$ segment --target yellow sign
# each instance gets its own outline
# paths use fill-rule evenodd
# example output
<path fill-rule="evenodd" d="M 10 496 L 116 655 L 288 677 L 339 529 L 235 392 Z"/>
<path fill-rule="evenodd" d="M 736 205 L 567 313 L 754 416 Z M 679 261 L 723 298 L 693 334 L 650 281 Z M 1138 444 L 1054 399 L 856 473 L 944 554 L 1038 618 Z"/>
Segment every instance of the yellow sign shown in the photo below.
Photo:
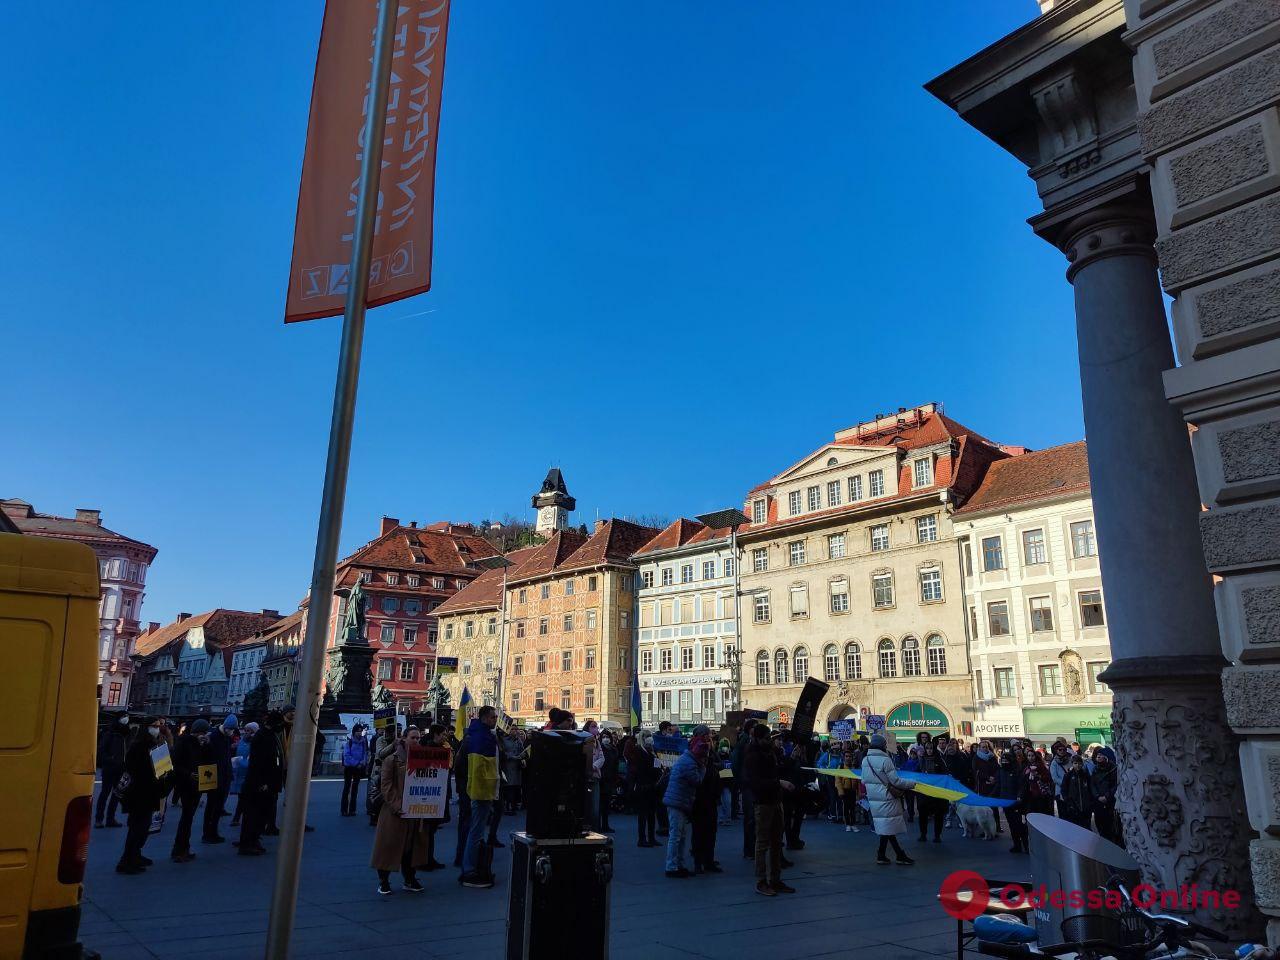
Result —
<path fill-rule="evenodd" d="M 217 789 L 218 785 L 217 768 L 216 764 L 203 764 L 198 766 L 198 788 L 199 792 L 209 792 Z"/>
<path fill-rule="evenodd" d="M 727 768 L 722 768 L 719 772 L 719 777 L 723 779 L 733 779 L 733 774 L 731 769 L 726 767 Z"/>
<path fill-rule="evenodd" d="M 163 743 L 151 750 L 150 755 L 154 772 L 157 778 L 161 778 L 173 771 L 173 766 L 168 745 Z"/>

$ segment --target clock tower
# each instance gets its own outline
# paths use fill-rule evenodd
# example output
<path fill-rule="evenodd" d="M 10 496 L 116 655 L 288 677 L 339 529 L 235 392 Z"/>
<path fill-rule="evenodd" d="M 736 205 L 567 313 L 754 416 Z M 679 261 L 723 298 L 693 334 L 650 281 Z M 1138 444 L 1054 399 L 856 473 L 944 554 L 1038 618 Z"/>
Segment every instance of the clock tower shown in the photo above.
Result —
<path fill-rule="evenodd" d="M 558 530 L 568 530 L 568 514 L 576 508 L 576 500 L 568 494 L 560 468 L 552 467 L 541 485 L 540 491 L 532 497 L 531 504 L 537 511 L 535 526 L 535 533 L 548 536 Z"/>

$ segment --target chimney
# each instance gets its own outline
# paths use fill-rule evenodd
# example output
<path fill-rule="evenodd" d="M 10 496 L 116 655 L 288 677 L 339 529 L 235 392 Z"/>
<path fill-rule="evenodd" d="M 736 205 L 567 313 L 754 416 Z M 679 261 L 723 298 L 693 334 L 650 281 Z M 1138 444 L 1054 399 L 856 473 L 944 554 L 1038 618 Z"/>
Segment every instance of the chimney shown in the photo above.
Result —
<path fill-rule="evenodd" d="M 93 509 L 77 508 L 75 514 L 75 521 L 87 523 L 97 526 L 101 526 L 101 511 L 98 509 Z"/>
<path fill-rule="evenodd" d="M 265 617 L 273 617 L 278 619 L 280 615 L 278 611 L 274 609 L 262 608 L 261 611 L 261 615 Z"/>
<path fill-rule="evenodd" d="M 384 516 L 381 519 L 379 536 L 385 535 L 393 530 L 400 525 L 400 521 L 396 518 Z"/>
<path fill-rule="evenodd" d="M 604 527 L 607 521 L 602 519 L 598 519 L 595 521 L 593 533 L 598 532 Z"/>
<path fill-rule="evenodd" d="M 176 622 L 179 623 L 183 622 L 188 619 L 192 616 L 189 612 L 181 612 L 177 614 Z"/>
<path fill-rule="evenodd" d="M 1047 13 L 1055 7 L 1055 0 L 1037 0 L 1041 14 Z"/>
<path fill-rule="evenodd" d="M 417 521 L 410 521 L 409 526 L 412 530 L 417 528 Z"/>
<path fill-rule="evenodd" d="M 159 622 L 152 621 L 148 623 L 146 633 L 153 633 L 159 630 L 160 626 Z"/>

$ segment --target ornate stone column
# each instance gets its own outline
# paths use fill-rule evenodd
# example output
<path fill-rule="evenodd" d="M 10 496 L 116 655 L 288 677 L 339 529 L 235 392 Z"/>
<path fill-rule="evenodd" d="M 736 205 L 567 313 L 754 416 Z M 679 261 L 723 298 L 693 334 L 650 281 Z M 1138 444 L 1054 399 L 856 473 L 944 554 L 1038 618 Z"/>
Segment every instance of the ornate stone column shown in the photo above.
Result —
<path fill-rule="evenodd" d="M 1220 680 L 1226 662 L 1221 653 L 1210 578 L 1205 566 L 1197 522 L 1200 506 L 1187 427 L 1165 398 L 1162 376 L 1174 363 L 1157 272 L 1152 208 L 1122 203 L 1099 207 L 1066 224 L 1057 238 L 1070 263 L 1067 276 L 1074 288 L 1083 404 L 1113 663 L 1101 677 L 1114 691 L 1113 722 L 1121 773 L 1118 800 L 1126 845 L 1142 867 L 1145 880 L 1163 891 L 1194 883 L 1203 889 L 1238 889 L 1247 903 L 1253 901 L 1248 834 L 1238 828 L 1247 819 L 1235 737 L 1227 724 Z M 1255 911 L 1202 910 L 1197 919 L 1239 937 L 1257 934 L 1261 922 Z"/>

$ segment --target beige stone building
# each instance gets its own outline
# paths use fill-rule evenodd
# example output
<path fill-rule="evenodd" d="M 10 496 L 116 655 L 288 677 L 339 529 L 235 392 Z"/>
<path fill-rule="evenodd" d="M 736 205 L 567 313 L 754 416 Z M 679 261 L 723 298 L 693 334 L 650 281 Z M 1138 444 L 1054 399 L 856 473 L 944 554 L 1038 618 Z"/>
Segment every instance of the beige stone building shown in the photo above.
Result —
<path fill-rule="evenodd" d="M 965 593 L 968 597 L 975 709 L 973 734 L 994 738 L 1026 736 L 1043 743 L 1060 735 L 1086 743 L 1111 740 L 1111 689 L 1098 677 L 1112 662 L 1084 441 L 1001 460 L 991 465 L 979 488 L 953 518 L 961 550 Z"/>
<path fill-rule="evenodd" d="M 974 491 L 989 465 L 1010 453 L 945 416 L 933 403 L 856 425 L 748 494 L 744 510 L 753 523 L 741 531 L 742 657 L 744 705 L 759 709 L 793 709 L 808 675 L 832 685 L 820 708 L 816 728 L 825 731 L 828 722 L 861 713 L 885 714 L 891 731 L 908 740 L 919 730 L 955 729 L 972 717 L 973 703 L 966 643 L 966 603 L 951 512 Z"/>

